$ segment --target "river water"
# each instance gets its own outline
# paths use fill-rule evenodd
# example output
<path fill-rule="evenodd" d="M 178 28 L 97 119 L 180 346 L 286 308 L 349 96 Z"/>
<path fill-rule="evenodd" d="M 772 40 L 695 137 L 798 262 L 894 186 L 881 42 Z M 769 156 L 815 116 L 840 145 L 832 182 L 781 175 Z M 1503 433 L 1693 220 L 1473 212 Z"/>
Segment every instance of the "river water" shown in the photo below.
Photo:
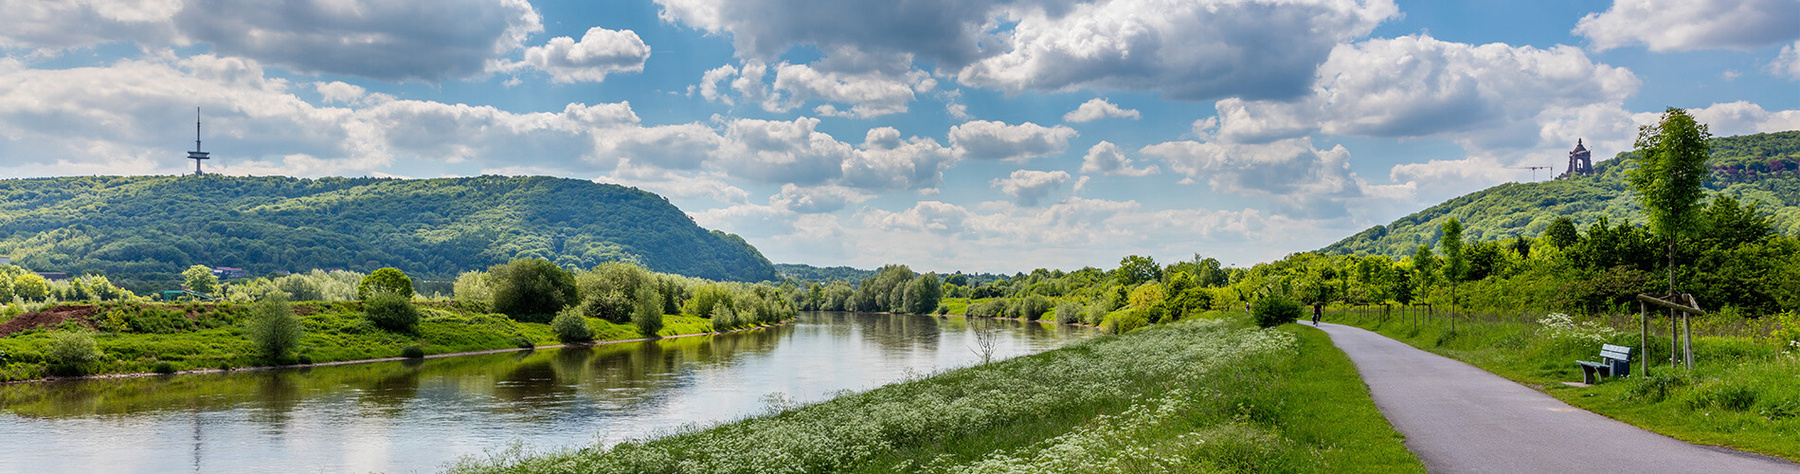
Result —
<path fill-rule="evenodd" d="M 777 327 L 730 334 L 567 349 L 286 370 L 9 385 L 0 387 L 0 472 L 432 472 L 461 457 L 495 452 L 518 442 L 532 450 L 552 450 L 618 442 L 751 416 L 791 404 L 822 401 L 842 392 L 864 390 L 907 378 L 978 363 L 978 341 L 968 322 L 960 318 L 852 313 L 802 313 L 796 322 Z M 995 359 L 1040 352 L 1096 333 L 1088 329 L 1010 321 L 978 321 L 998 325 Z"/>

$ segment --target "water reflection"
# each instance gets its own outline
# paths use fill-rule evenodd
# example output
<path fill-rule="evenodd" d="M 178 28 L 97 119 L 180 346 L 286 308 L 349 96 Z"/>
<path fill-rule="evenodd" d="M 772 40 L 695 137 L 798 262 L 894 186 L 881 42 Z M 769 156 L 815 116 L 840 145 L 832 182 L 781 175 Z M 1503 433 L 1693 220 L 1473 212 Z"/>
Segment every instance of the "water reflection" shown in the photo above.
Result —
<path fill-rule="evenodd" d="M 869 389 L 908 374 L 970 365 L 976 361 L 968 322 L 958 318 L 838 313 L 806 313 L 794 324 L 728 335 L 665 339 L 661 341 L 401 362 L 264 371 L 0 386 L 0 439 L 35 441 L 31 449 L 0 450 L 0 469 L 30 472 L 303 471 L 430 471 L 455 458 L 519 441 L 540 449 L 608 443 L 665 432 L 691 424 L 708 424 L 760 413 L 771 395 L 800 402 L 819 401 L 839 391 Z M 1010 321 L 993 321 L 1005 328 L 998 353 L 1005 356 L 1037 352 L 1092 333 L 1086 330 Z"/>

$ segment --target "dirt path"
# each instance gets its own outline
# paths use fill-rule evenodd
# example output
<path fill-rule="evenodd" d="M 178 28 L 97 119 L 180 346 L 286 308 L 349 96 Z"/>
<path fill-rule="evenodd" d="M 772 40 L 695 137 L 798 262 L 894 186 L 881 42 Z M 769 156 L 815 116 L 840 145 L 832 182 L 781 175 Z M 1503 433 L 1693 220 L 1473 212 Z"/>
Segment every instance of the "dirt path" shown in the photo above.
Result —
<path fill-rule="evenodd" d="M 1319 326 L 1352 359 L 1381 411 L 1399 432 L 1407 436 L 1406 446 L 1421 458 L 1431 472 L 1587 472 L 1678 473 L 1725 472 L 1735 473 L 1800 472 L 1800 465 L 1776 458 L 1710 446 L 1695 445 L 1657 434 L 1569 405 L 1550 396 L 1462 362 L 1431 353 L 1360 328 L 1326 323 Z"/>

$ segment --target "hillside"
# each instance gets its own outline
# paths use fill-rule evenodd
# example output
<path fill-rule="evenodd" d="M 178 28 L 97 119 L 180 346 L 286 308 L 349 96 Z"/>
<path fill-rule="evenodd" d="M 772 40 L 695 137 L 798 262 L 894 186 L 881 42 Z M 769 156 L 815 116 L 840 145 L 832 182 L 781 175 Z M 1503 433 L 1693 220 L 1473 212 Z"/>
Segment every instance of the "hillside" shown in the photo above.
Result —
<path fill-rule="evenodd" d="M 194 176 L 76 177 L 0 180 L 0 253 L 31 270 L 106 274 L 115 282 L 134 289 L 175 281 L 177 273 L 191 265 L 238 267 L 260 276 L 271 272 L 334 268 L 364 271 L 391 266 L 425 278 L 443 279 L 520 257 L 541 257 L 584 268 L 606 261 L 634 261 L 652 270 L 719 280 L 762 281 L 776 278 L 775 267 L 754 248 L 735 235 L 704 229 L 663 197 L 633 188 L 561 178 L 492 176 L 433 179 L 238 177 L 212 175 Z"/>
<path fill-rule="evenodd" d="M 1419 244 L 1436 244 L 1441 223 L 1452 216 L 1463 222 L 1467 238 L 1484 241 L 1523 236 L 1538 237 L 1556 217 L 1567 216 L 1582 230 L 1604 217 L 1611 223 L 1643 221 L 1642 214 L 1630 191 L 1625 172 L 1636 165 L 1623 152 L 1615 158 L 1595 164 L 1596 175 L 1531 183 L 1508 183 L 1452 199 L 1385 225 L 1370 228 L 1319 250 L 1326 254 L 1411 255 Z M 1709 166 L 1714 170 L 1709 188 L 1748 202 L 1755 202 L 1771 219 L 1777 232 L 1791 235 L 1800 234 L 1800 131 L 1783 132 L 1716 138 Z"/>

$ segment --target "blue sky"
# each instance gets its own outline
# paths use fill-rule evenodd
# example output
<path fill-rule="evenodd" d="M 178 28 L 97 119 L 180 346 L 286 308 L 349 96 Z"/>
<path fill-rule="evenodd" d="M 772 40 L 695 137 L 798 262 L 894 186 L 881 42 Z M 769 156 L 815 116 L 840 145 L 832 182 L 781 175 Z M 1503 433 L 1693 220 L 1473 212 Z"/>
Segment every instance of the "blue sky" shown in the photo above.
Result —
<path fill-rule="evenodd" d="M 921 270 L 1020 271 L 1035 268 L 1111 267 L 1127 253 L 1178 261 L 1199 254 L 1244 265 L 1314 248 L 1466 192 L 1534 177 L 1524 166 L 1562 166 L 1577 138 L 1603 158 L 1629 147 L 1637 129 L 1669 106 L 1691 109 L 1719 135 L 1800 129 L 1800 4 L 1789 0 L 1445 1 L 1333 0 L 912 0 L 366 1 L 0 0 L 0 177 L 184 173 L 194 106 L 204 110 L 211 171 L 241 175 L 440 177 L 490 174 L 559 176 L 639 187 L 666 196 L 702 225 L 742 235 L 776 262 L 869 267 L 896 261 Z"/>

